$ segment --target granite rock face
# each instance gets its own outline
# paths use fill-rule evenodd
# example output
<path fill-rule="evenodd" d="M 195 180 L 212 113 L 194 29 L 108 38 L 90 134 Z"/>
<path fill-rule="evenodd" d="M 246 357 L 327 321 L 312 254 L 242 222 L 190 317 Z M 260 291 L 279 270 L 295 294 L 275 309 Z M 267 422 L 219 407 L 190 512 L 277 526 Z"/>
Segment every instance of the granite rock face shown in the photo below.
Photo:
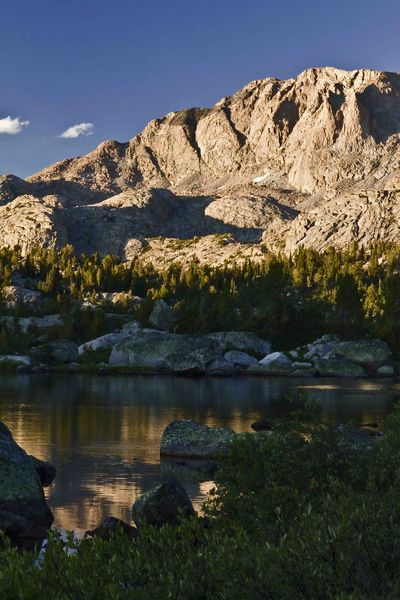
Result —
<path fill-rule="evenodd" d="M 166 252 L 174 259 L 183 261 L 194 255 L 203 262 L 222 264 L 227 259 L 260 258 L 260 243 L 290 252 L 301 246 L 323 249 L 329 246 L 345 247 L 352 239 L 364 244 L 377 239 L 400 242 L 399 198 L 400 182 L 400 74 L 369 70 L 346 71 L 328 67 L 308 69 L 289 81 L 270 78 L 254 81 L 209 108 L 195 108 L 174 112 L 150 122 L 142 132 L 126 143 L 107 141 L 86 156 L 63 160 L 35 174 L 26 181 L 10 175 L 0 177 L 0 246 L 20 244 L 24 252 L 34 245 L 55 246 L 71 243 L 79 251 L 117 254 L 128 260 L 143 253 L 148 261 L 162 260 Z M 219 253 L 213 251 L 221 240 L 220 236 L 228 236 Z"/>

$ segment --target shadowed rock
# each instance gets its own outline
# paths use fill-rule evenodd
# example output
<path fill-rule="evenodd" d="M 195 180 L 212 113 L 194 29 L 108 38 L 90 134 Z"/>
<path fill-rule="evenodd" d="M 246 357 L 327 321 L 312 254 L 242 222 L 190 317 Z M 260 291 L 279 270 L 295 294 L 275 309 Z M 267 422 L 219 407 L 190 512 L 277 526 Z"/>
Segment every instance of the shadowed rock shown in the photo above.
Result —
<path fill-rule="evenodd" d="M 172 480 L 153 488 L 138 498 L 134 504 L 132 510 L 133 519 L 138 528 L 140 528 L 146 525 L 161 526 L 167 524 L 177 524 L 182 518 L 187 517 L 194 516 L 195 514 L 192 504 L 186 492 L 181 483 L 175 480 Z"/>

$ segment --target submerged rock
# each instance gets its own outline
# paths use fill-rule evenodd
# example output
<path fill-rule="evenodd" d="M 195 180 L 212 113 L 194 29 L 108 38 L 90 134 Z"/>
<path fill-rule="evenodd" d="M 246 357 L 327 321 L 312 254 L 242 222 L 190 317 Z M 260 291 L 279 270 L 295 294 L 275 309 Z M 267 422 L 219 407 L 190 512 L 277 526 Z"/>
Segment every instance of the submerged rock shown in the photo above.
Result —
<path fill-rule="evenodd" d="M 138 498 L 134 504 L 132 510 L 133 519 L 137 527 L 140 528 L 146 525 L 161 526 L 167 524 L 177 524 L 182 518 L 187 517 L 194 516 L 195 514 L 192 504 L 185 490 L 180 482 L 175 480 L 171 480 L 153 488 Z"/>
<path fill-rule="evenodd" d="M 229 428 L 225 427 L 210 427 L 195 422 L 191 420 L 177 420 L 168 425 L 164 431 L 162 436 L 160 452 L 161 456 L 165 456 L 184 457 L 188 458 L 211 459 L 219 458 L 225 454 L 230 443 L 236 436 L 235 432 Z"/>
<path fill-rule="evenodd" d="M 134 527 L 115 517 L 111 516 L 104 519 L 101 524 L 92 530 L 87 531 L 86 534 L 93 537 L 95 536 L 105 540 L 109 539 L 116 534 L 121 533 L 132 539 L 136 539 L 138 535 L 138 531 L 136 527 Z"/>
<path fill-rule="evenodd" d="M 53 516 L 47 504 L 39 477 L 31 459 L 27 454 L 15 441 L 10 431 L 5 424 L 0 422 L 0 517 L 3 515 L 4 519 L 3 523 L 0 518 L 0 529 L 7 530 L 11 527 L 9 513 L 17 518 L 12 523 L 22 525 L 24 519 L 29 522 L 31 526 L 40 527 L 45 529 L 49 527 L 53 521 Z M 28 530 L 24 537 L 30 537 Z"/>

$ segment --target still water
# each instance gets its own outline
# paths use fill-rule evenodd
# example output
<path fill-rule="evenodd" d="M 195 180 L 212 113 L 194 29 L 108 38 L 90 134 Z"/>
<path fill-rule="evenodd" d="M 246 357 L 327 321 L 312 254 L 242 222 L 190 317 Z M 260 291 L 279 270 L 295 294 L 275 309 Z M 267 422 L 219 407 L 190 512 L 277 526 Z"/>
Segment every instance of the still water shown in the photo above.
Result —
<path fill-rule="evenodd" d="M 131 507 L 137 495 L 162 481 L 159 454 L 160 441 L 164 428 L 174 419 L 191 418 L 207 425 L 226 425 L 237 431 L 249 431 L 252 422 L 262 417 L 283 416 L 288 410 L 288 403 L 284 398 L 300 389 L 310 397 L 317 399 L 323 407 L 322 419 L 339 422 L 350 420 L 356 422 L 381 421 L 390 410 L 393 402 L 400 399 L 400 383 L 386 381 L 271 378 L 211 378 L 193 379 L 162 377 L 114 377 L 41 375 L 0 376 L 0 419 L 10 427 L 17 442 L 29 453 L 54 463 L 58 472 L 56 480 L 45 493 L 55 516 L 55 526 L 80 532 L 95 526 L 105 517 L 111 515 L 130 521 Z M 197 509 L 204 500 L 212 482 L 185 484 Z"/>

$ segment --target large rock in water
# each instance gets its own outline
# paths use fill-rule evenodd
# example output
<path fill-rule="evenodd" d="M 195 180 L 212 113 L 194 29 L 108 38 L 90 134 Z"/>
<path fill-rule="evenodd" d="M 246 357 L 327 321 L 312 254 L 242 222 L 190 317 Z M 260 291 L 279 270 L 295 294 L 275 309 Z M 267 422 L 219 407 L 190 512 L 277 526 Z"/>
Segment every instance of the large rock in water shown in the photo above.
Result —
<path fill-rule="evenodd" d="M 168 425 L 164 431 L 162 436 L 160 452 L 161 456 L 167 456 L 206 459 L 213 459 L 221 457 L 225 454 L 230 443 L 236 436 L 235 432 L 229 428 L 225 427 L 208 427 L 190 420 L 177 420 Z"/>
<path fill-rule="evenodd" d="M 195 514 L 192 504 L 186 492 L 181 483 L 175 480 L 171 480 L 153 488 L 138 498 L 134 504 L 132 510 L 133 519 L 138 529 L 146 525 L 161 526 L 167 524 L 177 524 L 184 517 L 194 516 Z"/>
<path fill-rule="evenodd" d="M 12 527 L 21 527 L 25 519 L 33 527 L 40 527 L 45 528 L 49 527 L 53 521 L 53 515 L 46 502 L 41 483 L 32 460 L 27 454 L 15 441 L 10 431 L 5 424 L 0 422 L 0 529 L 8 531 L 12 522 Z M 1 514 L 6 519 L 2 523 Z M 10 515 L 14 515 L 15 519 L 11 519 Z"/>

